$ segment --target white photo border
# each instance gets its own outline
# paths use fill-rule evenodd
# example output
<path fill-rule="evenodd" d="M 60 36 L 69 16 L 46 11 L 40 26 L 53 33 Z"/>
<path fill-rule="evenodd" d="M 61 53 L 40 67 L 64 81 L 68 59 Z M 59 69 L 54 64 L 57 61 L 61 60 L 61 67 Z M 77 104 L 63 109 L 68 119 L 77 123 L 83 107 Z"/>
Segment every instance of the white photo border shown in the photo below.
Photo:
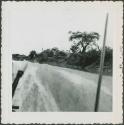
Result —
<path fill-rule="evenodd" d="M 11 48 L 11 44 L 9 41 L 8 36 L 8 32 L 7 30 L 8 24 L 6 21 L 8 11 L 5 7 L 9 7 L 9 3 L 11 8 L 12 7 L 12 3 L 16 3 L 16 1 L 8 1 L 6 2 L 2 1 L 2 14 L 1 12 L 2 22 L 1 20 L 2 28 L 1 26 L 2 33 L 1 38 L 2 42 L 1 55 L 1 78 L 2 82 L 1 87 L 1 122 L 5 124 L 10 124 L 14 123 L 19 124 L 43 123 L 48 124 L 54 123 L 57 124 L 61 123 L 65 124 L 69 123 L 74 124 L 89 124 L 98 123 L 103 124 L 107 123 L 118 124 L 122 124 L 123 120 L 123 113 L 122 108 L 123 102 L 123 76 L 122 72 L 123 66 L 123 43 L 122 45 L 123 37 L 123 27 L 122 29 L 123 23 L 123 2 L 104 1 L 104 2 L 97 1 L 91 2 L 85 2 L 81 1 L 79 1 L 84 3 L 82 4 L 91 4 L 92 7 L 95 4 L 102 4 L 104 7 L 107 3 L 108 4 L 114 8 L 116 9 L 117 24 L 116 29 L 115 36 L 115 40 L 113 43 L 113 53 L 114 57 L 113 62 L 113 112 L 61 112 L 41 112 L 43 113 L 37 112 L 12 112 L 11 106 L 12 104 L 12 99 L 11 94 L 12 92 L 11 87 L 12 75 L 11 77 L 12 71 L 12 65 Z M 31 1 L 27 2 L 23 1 L 24 2 L 17 2 L 17 4 L 23 3 L 21 4 L 35 3 L 40 4 L 38 3 L 42 1 Z M 75 4 L 75 2 L 67 1 L 69 2 L 63 2 L 66 3 Z M 61 2 L 57 2 L 53 1 L 55 4 L 59 3 L 63 3 Z M 50 2 L 46 2 L 46 4 L 48 3 Z"/>

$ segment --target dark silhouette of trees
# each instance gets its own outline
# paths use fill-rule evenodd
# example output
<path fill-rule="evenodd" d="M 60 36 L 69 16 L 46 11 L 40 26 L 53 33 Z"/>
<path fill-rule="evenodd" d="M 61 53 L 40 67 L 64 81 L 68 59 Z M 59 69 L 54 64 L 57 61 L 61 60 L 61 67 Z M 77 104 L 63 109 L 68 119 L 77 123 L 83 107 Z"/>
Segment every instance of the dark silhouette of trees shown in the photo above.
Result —
<path fill-rule="evenodd" d="M 112 67 L 113 57 L 113 50 L 109 47 L 105 47 L 105 65 L 108 65 Z"/>
<path fill-rule="evenodd" d="M 89 33 L 85 32 L 70 32 L 71 34 L 69 38 L 69 40 L 73 43 L 69 50 L 67 51 L 60 50 L 56 47 L 50 48 L 44 50 L 41 48 L 42 52 L 38 53 L 34 50 L 31 51 L 28 56 L 17 54 L 13 54 L 12 57 L 15 60 L 22 60 L 20 61 L 27 60 L 33 62 L 44 63 L 66 67 L 68 67 L 82 70 L 93 71 L 93 69 L 97 71 L 97 68 L 99 68 L 101 50 L 96 42 L 98 40 L 99 40 L 100 35 L 98 33 L 94 32 Z M 113 52 L 112 48 L 106 46 L 105 51 L 106 49 L 105 56 L 104 69 L 107 68 L 111 73 L 112 69 Z"/>
<path fill-rule="evenodd" d="M 79 47 L 76 45 L 72 45 L 70 49 L 72 52 L 73 53 L 77 53 L 79 51 Z"/>
<path fill-rule="evenodd" d="M 29 55 L 29 59 L 32 60 L 37 56 L 37 54 L 35 50 L 32 50 Z"/>
<path fill-rule="evenodd" d="M 90 47 L 94 46 L 98 48 L 96 49 L 99 49 L 97 44 L 96 43 L 97 39 L 98 41 L 100 36 L 98 33 L 94 32 L 89 33 L 85 32 L 82 32 L 84 33 L 77 31 L 79 32 L 70 32 L 72 31 L 68 32 L 71 33 L 70 38 L 69 36 L 69 40 L 73 42 L 73 44 L 71 48 L 70 48 L 73 53 L 78 52 L 82 53 L 82 54 L 86 52 L 87 48 Z"/>

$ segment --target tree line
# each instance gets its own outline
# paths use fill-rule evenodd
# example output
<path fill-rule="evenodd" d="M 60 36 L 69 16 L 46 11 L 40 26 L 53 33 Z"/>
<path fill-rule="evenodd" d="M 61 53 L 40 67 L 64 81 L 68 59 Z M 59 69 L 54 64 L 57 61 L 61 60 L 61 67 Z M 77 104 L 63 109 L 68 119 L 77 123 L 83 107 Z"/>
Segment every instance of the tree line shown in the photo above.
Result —
<path fill-rule="evenodd" d="M 97 42 L 99 40 L 100 36 L 98 33 L 94 32 L 86 33 L 88 32 L 78 32 L 80 31 L 75 32 L 69 31 L 69 32 L 70 35 L 69 40 L 72 44 L 69 50 L 69 51 L 58 50 L 60 49 L 56 47 L 54 47 L 50 49 L 43 50 L 39 53 L 38 53 L 34 50 L 31 51 L 28 56 L 16 54 L 13 54 L 12 58 L 15 60 L 27 60 L 33 62 L 43 63 L 47 63 L 52 65 L 56 65 L 66 67 L 78 69 L 83 70 L 87 70 L 95 72 L 98 70 L 99 70 L 100 59 L 101 49 L 98 45 Z M 106 70 L 107 68 L 111 74 L 112 72 L 112 62 L 113 58 L 112 54 L 113 52 L 112 48 L 106 46 L 105 49 L 106 52 L 105 57 L 105 62 L 104 66 Z"/>

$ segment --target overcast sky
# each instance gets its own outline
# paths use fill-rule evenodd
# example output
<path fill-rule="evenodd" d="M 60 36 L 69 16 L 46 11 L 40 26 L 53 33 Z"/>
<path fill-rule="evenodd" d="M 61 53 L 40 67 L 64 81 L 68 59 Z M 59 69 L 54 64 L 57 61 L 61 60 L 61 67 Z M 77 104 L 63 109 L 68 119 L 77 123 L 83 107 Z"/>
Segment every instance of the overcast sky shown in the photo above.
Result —
<path fill-rule="evenodd" d="M 92 32 L 98 32 L 101 36 L 99 41 L 97 42 L 101 45 L 103 41 L 103 37 L 105 22 L 106 14 L 108 11 L 109 15 L 108 29 L 107 36 L 107 45 L 112 47 L 113 37 L 114 31 L 115 33 L 116 18 L 117 8 L 113 6 L 113 2 L 107 2 L 103 3 L 99 2 L 5 2 L 3 5 L 3 14 L 5 14 L 6 15 L 5 22 L 9 24 L 7 29 L 9 34 L 9 41 L 11 45 L 11 49 L 12 53 L 29 54 L 30 50 L 35 50 L 39 52 L 43 49 L 51 48 L 54 47 L 58 47 L 59 49 L 68 50 L 71 44 L 72 43 L 68 41 L 69 36 L 68 32 L 71 31 Z"/>

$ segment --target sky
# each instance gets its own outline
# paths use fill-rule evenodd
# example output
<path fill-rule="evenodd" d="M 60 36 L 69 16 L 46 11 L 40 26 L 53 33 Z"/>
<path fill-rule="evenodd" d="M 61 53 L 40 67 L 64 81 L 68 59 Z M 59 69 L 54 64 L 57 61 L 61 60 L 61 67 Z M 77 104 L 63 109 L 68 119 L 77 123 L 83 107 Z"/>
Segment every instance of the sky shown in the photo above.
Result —
<path fill-rule="evenodd" d="M 98 43 L 101 47 L 103 40 L 104 29 L 105 25 L 106 13 L 110 14 L 109 15 L 106 45 L 112 47 L 114 37 L 113 37 L 116 27 L 116 20 L 117 8 L 114 4 L 114 2 L 102 2 L 104 3 L 98 2 L 6 2 L 2 4 L 4 18 L 4 22 L 8 24 L 7 27 L 9 41 L 11 48 L 12 53 L 27 54 L 32 50 L 36 50 L 36 52 L 41 52 L 43 47 L 43 49 L 45 49 L 54 47 L 58 47 L 61 50 L 69 50 L 69 49 L 72 44 L 69 40 L 69 31 L 73 31 L 74 32 L 78 31 L 83 32 L 85 31 L 90 33 L 91 32 L 98 32 L 100 35 L 100 39 Z"/>

